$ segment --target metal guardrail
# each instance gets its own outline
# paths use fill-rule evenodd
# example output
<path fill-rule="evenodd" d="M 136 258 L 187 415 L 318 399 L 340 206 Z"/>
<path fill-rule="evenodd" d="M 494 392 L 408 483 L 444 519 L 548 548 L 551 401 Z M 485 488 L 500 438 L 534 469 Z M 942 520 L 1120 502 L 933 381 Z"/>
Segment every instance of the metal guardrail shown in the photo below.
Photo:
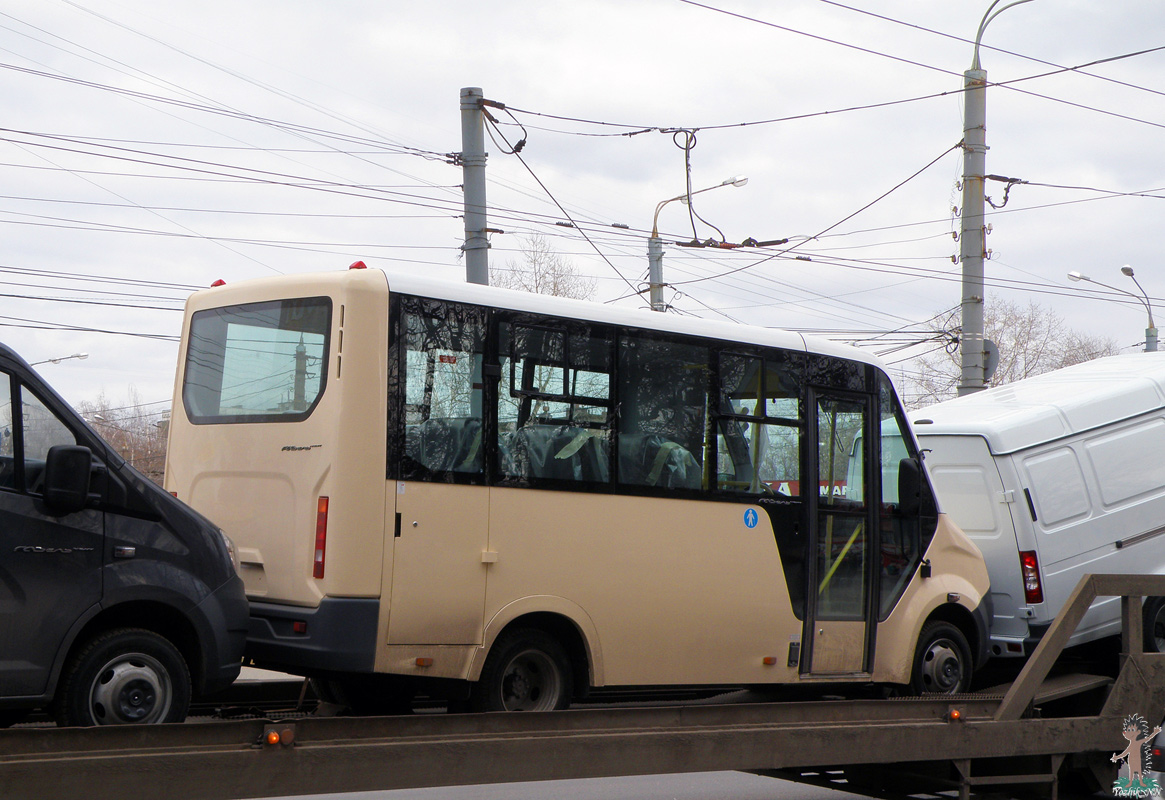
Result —
<path fill-rule="evenodd" d="M 88 800 L 186 800 L 205 800 L 520 781 L 731 770 L 767 773 L 805 768 L 931 762 L 957 769 L 963 794 L 986 779 L 973 777 L 974 766 L 995 759 L 1051 757 L 1051 765 L 1038 774 L 1012 774 L 1014 783 L 1040 779 L 1054 784 L 1064 756 L 1092 752 L 1107 757 L 1124 747 L 1119 720 L 1129 713 L 1165 709 L 1165 655 L 1141 653 L 1141 596 L 1165 596 L 1165 576 L 1094 575 L 1085 579 L 1004 697 L 961 697 L 565 711 L 540 714 L 433 715 L 386 718 L 312 718 L 276 723 L 257 720 L 197 723 L 174 726 L 0 731 L 0 798 L 84 797 Z M 1094 598 L 1104 595 L 1122 595 L 1125 627 L 1122 670 L 1097 713 L 1044 720 L 1030 713 L 1034 705 L 1082 687 L 1097 690 L 1098 681 L 1083 681 L 1069 690 L 1045 681 L 1056 658 Z"/>

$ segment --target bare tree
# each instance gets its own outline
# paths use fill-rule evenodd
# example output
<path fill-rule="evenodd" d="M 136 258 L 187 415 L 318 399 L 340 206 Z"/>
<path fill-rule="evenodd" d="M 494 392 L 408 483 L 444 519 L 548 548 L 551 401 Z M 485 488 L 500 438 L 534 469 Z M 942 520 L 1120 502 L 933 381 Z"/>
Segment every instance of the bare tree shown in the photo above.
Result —
<path fill-rule="evenodd" d="M 163 483 L 166 452 L 169 408 L 157 412 L 149 409 L 153 406 L 142 403 L 135 388 L 130 387 L 128 400 L 121 402 L 110 401 L 103 393 L 95 400 L 78 403 L 77 410 L 110 445 L 128 461 L 151 480 L 159 485 Z"/>
<path fill-rule="evenodd" d="M 1113 339 L 1091 336 L 1069 328 L 1062 318 L 1052 310 L 1030 300 L 1026 306 L 1005 300 L 988 297 L 984 317 L 985 337 L 997 344 L 999 352 L 999 364 L 988 385 L 996 386 L 1104 356 L 1116 354 L 1120 350 Z M 954 398 L 961 375 L 960 357 L 957 344 L 961 313 L 956 309 L 932 322 L 936 331 L 948 331 L 952 341 L 943 351 L 920 357 L 917 362 L 918 374 L 911 378 L 908 407 L 917 408 Z"/>
<path fill-rule="evenodd" d="M 543 235 L 536 233 L 524 238 L 521 261 L 509 260 L 504 268 L 490 270 L 490 281 L 492 285 L 510 289 L 577 299 L 591 299 L 596 287 L 595 279 L 579 272 L 571 262 L 555 251 Z"/>

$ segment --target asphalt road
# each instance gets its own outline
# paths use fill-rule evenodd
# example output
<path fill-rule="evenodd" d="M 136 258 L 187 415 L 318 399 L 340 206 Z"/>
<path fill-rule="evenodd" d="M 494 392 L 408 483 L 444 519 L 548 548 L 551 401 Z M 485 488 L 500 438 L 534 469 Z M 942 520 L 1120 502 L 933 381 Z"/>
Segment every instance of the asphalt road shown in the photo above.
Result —
<path fill-rule="evenodd" d="M 329 795 L 310 795 L 298 797 L 293 800 L 861 800 L 859 795 L 781 780 L 734 772 L 716 772 L 632 777 L 450 787 Z"/>

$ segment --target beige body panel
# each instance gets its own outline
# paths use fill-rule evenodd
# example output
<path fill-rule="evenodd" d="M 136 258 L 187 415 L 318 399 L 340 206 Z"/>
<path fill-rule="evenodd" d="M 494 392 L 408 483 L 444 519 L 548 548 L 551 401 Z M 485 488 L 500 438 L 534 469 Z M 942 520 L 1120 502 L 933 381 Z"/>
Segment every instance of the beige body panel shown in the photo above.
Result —
<path fill-rule="evenodd" d="M 918 637 L 927 618 L 938 607 L 948 602 L 948 594 L 959 595 L 958 605 L 971 613 L 988 593 L 989 579 L 985 563 L 977 546 L 944 514 L 940 514 L 936 533 L 924 557 L 931 561 L 932 577 L 924 579 L 915 575 L 887 619 L 878 626 L 872 680 L 879 682 L 908 684 Z"/>
<path fill-rule="evenodd" d="M 388 286 L 383 273 L 364 270 L 360 275 L 321 276 L 310 294 L 332 296 L 331 340 L 336 343 L 328 365 L 327 388 L 311 418 L 299 423 L 248 423 L 227 425 L 224 435 L 202 436 L 181 412 L 172 415 L 170 452 L 183 452 L 183 459 L 167 458 L 165 487 L 220 526 L 240 546 L 240 568 L 249 597 L 314 607 L 325 594 L 372 598 L 380 595 L 385 504 L 384 453 L 387 419 L 386 401 L 388 322 L 385 313 Z M 324 579 L 312 578 L 312 558 L 315 542 L 317 497 L 329 496 L 329 536 Z M 271 291 L 260 282 L 234 287 L 226 302 L 233 304 L 269 300 Z M 186 314 L 221 305 L 225 301 L 213 290 L 192 296 Z M 335 466 L 346 464 L 361 465 L 338 476 Z M 359 420 L 359 424 L 335 425 L 336 419 Z M 344 370 L 345 363 L 361 364 L 359 370 Z M 179 364 L 185 363 L 185 342 L 179 354 Z M 345 320 L 359 321 L 360 327 L 345 326 Z"/>
<path fill-rule="evenodd" d="M 395 492 L 396 512 L 400 514 L 400 536 L 393 539 L 391 572 L 387 564 L 384 572 L 386 583 L 382 596 L 391 598 L 380 615 L 387 611 L 387 644 L 481 645 L 483 629 L 483 612 L 488 566 L 484 560 L 489 544 L 488 538 L 489 488 L 476 486 L 452 487 L 439 483 L 389 482 L 390 489 Z"/>

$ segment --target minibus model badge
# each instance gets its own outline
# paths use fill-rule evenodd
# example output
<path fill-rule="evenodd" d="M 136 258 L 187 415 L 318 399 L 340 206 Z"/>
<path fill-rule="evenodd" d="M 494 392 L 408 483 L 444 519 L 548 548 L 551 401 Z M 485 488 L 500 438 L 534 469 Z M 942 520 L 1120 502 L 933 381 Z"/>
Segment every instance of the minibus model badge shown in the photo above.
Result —
<path fill-rule="evenodd" d="M 308 446 L 292 445 L 286 445 L 281 448 L 281 452 L 294 452 L 309 451 L 317 448 L 321 448 L 323 444 L 316 444 Z"/>

